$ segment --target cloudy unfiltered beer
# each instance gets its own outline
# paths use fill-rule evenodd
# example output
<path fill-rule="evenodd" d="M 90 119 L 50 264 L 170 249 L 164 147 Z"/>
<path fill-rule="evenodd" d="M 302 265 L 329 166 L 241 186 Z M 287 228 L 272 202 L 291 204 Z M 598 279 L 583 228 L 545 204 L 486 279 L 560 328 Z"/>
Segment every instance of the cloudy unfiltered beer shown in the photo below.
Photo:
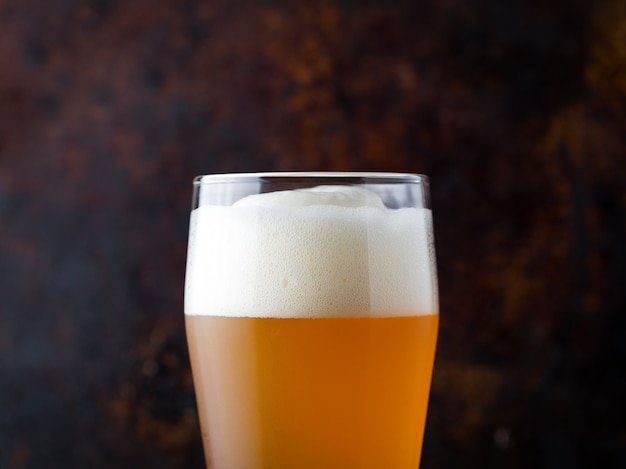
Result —
<path fill-rule="evenodd" d="M 203 429 L 208 433 L 205 445 L 216 468 L 418 468 L 437 326 L 437 314 L 381 318 L 235 318 L 196 316 L 188 318 L 188 330 Z"/>
<path fill-rule="evenodd" d="M 217 469 L 346 468 L 416 468 L 419 464 L 438 323 L 437 298 L 430 210 L 418 207 L 387 209 L 375 194 L 357 187 L 322 186 L 314 189 L 276 192 L 248 197 L 230 206 L 200 205 L 191 216 L 185 302 L 187 333 L 208 467 Z"/>

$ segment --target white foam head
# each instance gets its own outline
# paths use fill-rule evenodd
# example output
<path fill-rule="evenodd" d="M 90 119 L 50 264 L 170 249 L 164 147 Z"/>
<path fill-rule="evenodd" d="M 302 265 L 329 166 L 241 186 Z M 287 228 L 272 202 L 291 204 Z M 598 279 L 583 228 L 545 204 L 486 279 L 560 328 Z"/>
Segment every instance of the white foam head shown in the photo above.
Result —
<path fill-rule="evenodd" d="M 430 210 L 421 208 L 386 209 L 377 195 L 360 187 L 340 186 L 322 186 L 311 189 L 274 192 L 247 197 L 230 206 L 202 205 L 191 213 L 185 296 L 185 313 L 190 315 L 281 317 L 397 316 L 434 313 L 438 311 L 431 214 Z"/>

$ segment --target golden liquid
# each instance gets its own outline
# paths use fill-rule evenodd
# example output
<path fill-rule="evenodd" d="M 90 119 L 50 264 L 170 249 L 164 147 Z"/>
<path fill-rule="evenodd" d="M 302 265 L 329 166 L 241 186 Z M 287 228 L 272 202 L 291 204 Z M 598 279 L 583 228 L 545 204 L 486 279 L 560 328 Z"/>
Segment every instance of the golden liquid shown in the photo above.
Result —
<path fill-rule="evenodd" d="M 186 315 L 187 333 L 208 467 L 216 469 L 359 469 L 372 468 L 387 469 L 418 468 L 419 464 L 438 327 L 438 314 L 376 318 L 234 318 Z"/>

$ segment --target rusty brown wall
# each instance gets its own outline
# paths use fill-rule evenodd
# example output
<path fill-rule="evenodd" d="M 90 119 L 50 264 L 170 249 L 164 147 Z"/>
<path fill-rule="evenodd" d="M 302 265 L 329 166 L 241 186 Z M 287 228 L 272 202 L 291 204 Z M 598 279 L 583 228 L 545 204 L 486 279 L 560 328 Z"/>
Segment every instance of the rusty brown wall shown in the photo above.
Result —
<path fill-rule="evenodd" d="M 622 0 L 525 1 L 451 0 L 394 1 L 4 0 L 0 2 L 0 465 L 1 469 L 93 467 L 202 468 L 203 460 L 183 327 L 182 292 L 192 177 L 201 173 L 268 170 L 381 170 L 428 173 L 431 177 L 441 295 L 441 330 L 424 451 L 423 468 L 626 468 L 626 7 Z"/>

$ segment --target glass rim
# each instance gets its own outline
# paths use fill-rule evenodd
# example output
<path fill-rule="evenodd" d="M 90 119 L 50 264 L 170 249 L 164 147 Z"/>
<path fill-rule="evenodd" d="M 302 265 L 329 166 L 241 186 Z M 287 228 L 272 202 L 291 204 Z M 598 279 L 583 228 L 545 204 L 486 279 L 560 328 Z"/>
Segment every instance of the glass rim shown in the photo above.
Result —
<path fill-rule="evenodd" d="M 327 181 L 337 180 L 338 181 L 358 183 L 388 183 L 392 184 L 407 183 L 423 183 L 428 184 L 429 179 L 427 175 L 416 173 L 384 172 L 344 172 L 326 171 L 304 172 L 273 171 L 271 172 L 257 172 L 223 173 L 210 174 L 197 176 L 193 180 L 193 185 L 233 183 L 242 182 L 261 181 L 265 179 L 278 179 L 283 181 L 294 180 L 319 180 L 324 179 Z"/>

